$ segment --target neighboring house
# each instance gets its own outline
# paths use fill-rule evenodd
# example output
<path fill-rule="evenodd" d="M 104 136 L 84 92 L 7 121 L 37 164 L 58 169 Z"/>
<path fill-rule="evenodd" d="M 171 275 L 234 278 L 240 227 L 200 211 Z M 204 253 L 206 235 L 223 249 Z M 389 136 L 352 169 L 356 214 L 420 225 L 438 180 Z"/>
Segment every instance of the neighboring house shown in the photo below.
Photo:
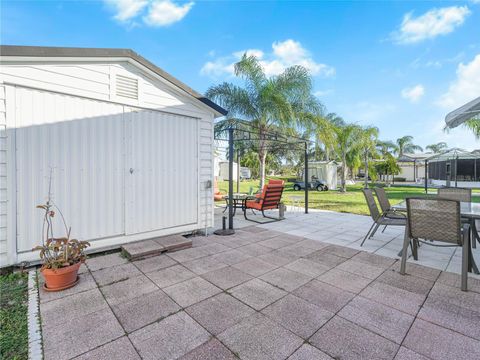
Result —
<path fill-rule="evenodd" d="M 400 168 L 400 173 L 394 176 L 397 178 L 405 178 L 405 181 L 410 182 L 423 182 L 425 177 L 425 160 L 434 155 L 433 153 L 416 153 L 412 154 L 404 154 L 397 160 Z"/>
<path fill-rule="evenodd" d="M 1 46 L 0 53 L 0 267 L 37 259 L 38 255 L 30 250 L 41 242 L 42 212 L 34 207 L 47 201 L 50 173 L 53 173 L 52 196 L 72 229 L 72 237 L 90 241 L 94 250 L 116 247 L 124 243 L 175 233 L 187 233 L 213 224 L 212 188 L 208 182 L 213 180 L 213 123 L 215 118 L 225 115 L 226 111 L 131 50 L 123 49 L 104 49 Z M 64 235 L 58 225 L 56 236 Z"/>

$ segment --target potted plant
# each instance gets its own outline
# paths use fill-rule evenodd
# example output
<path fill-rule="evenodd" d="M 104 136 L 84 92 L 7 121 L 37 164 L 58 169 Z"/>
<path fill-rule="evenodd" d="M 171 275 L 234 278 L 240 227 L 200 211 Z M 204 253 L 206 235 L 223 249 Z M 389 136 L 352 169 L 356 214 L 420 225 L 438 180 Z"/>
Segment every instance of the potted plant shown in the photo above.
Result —
<path fill-rule="evenodd" d="M 42 209 L 44 213 L 42 232 L 42 245 L 34 248 L 33 250 L 40 251 L 40 258 L 42 262 L 41 272 L 45 280 L 44 289 L 48 291 L 60 291 L 74 286 L 78 281 L 78 272 L 80 265 L 87 259 L 84 251 L 90 244 L 85 241 L 81 241 L 70 238 L 71 228 L 67 226 L 65 219 L 63 215 L 56 205 L 52 203 L 49 196 L 47 203 L 36 207 Z M 59 212 L 67 236 L 58 238 L 54 238 L 53 224 L 56 213 L 55 209 Z"/>

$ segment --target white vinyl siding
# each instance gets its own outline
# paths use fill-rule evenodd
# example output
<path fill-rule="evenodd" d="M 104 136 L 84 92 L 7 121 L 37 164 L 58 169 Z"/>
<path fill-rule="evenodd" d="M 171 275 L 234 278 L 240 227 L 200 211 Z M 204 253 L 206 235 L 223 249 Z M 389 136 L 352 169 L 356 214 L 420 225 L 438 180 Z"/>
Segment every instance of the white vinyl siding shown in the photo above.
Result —
<path fill-rule="evenodd" d="M 6 97 L 5 86 L 0 83 L 0 266 L 6 265 L 8 260 L 7 237 L 7 151 L 6 153 L 7 145 L 6 120 L 6 103 L 5 99 Z"/>
<path fill-rule="evenodd" d="M 11 180 L 0 182 L 0 194 L 5 201 L 0 217 L 5 213 L 9 199 L 14 201 L 16 207 L 7 207 L 19 216 L 12 221 L 19 234 L 2 227 L 0 231 L 0 261 L 2 266 L 15 262 L 35 259 L 37 255 L 29 251 L 33 242 L 39 239 L 37 220 L 32 227 L 26 226 L 27 218 L 39 219 L 41 214 L 34 206 L 46 198 L 46 170 L 52 162 L 62 178 L 75 178 L 75 184 L 63 185 L 55 191 L 57 202 L 61 197 L 62 207 L 75 237 L 92 240 L 95 247 L 104 247 L 149 237 L 213 226 L 213 188 L 205 189 L 206 181 L 213 181 L 213 129 L 214 111 L 169 83 L 157 78 L 128 62 L 109 62 L 106 58 L 105 62 L 41 62 L 15 63 L 2 60 L 0 75 L 5 84 L 18 99 L 19 103 L 6 107 L 14 109 L 6 118 L 16 119 L 11 130 L 18 127 L 17 145 L 12 138 L 11 146 L 18 148 L 17 153 L 1 154 L 2 150 L 11 150 L 9 145 L 0 144 L 0 167 L 2 175 L 10 169 L 3 163 L 13 158 L 13 169 L 18 168 L 11 187 L 22 187 L 19 191 L 5 187 Z M 192 198 L 191 193 L 195 185 L 195 193 L 186 212 L 186 201 L 177 211 L 182 215 L 168 214 L 179 221 L 166 217 L 158 232 L 147 223 L 142 225 L 146 235 L 129 235 L 125 227 L 127 223 L 125 206 L 126 198 L 117 196 L 109 206 L 107 197 L 113 197 L 120 186 L 125 186 L 125 174 L 118 176 L 120 169 L 119 161 L 126 156 L 125 146 L 107 139 L 107 135 L 128 137 L 124 126 L 117 125 L 125 122 L 124 110 L 129 113 L 129 109 L 152 110 L 155 116 L 175 118 L 183 124 L 194 121 L 196 130 L 188 129 L 185 139 L 171 138 L 177 145 L 185 141 L 192 147 L 187 149 L 189 154 L 176 160 L 186 168 L 194 169 L 186 176 L 189 195 L 184 198 Z M 116 73 L 138 80 L 138 98 L 135 102 L 112 95 L 112 78 Z M 96 198 L 107 207 L 91 209 L 91 198 Z M 69 186 L 80 186 L 81 191 L 76 191 L 67 199 L 72 190 Z M 29 157 L 36 160 L 37 165 L 26 164 Z M 69 162 L 80 165 L 77 170 L 67 166 Z M 163 203 L 178 206 L 174 200 L 168 199 Z M 44 156 L 48 150 L 52 152 L 51 158 L 47 160 Z M 178 150 L 182 148 L 166 144 L 166 148 Z M 128 171 L 127 164 L 122 162 L 122 171 Z M 193 147 L 195 147 L 195 165 L 192 161 Z M 4 219 L 1 226 L 10 224 L 9 219 Z M 184 191 L 175 184 L 175 193 Z M 97 215 L 85 216 L 90 209 Z M 41 178 L 37 183 L 38 171 L 41 171 Z M 111 188 L 105 185 L 117 181 Z M 164 185 L 158 188 L 160 196 Z M 89 145 L 82 147 L 84 140 Z M 8 250 L 14 255 L 8 257 Z"/>

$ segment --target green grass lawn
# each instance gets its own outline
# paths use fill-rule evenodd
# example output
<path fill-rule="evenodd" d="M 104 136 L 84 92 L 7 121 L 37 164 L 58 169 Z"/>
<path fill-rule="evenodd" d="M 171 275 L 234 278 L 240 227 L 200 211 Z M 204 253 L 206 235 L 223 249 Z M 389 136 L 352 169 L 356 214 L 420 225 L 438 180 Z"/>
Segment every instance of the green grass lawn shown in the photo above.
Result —
<path fill-rule="evenodd" d="M 362 192 L 363 184 L 347 185 L 347 193 L 341 193 L 335 190 L 331 190 L 324 192 L 319 192 L 314 190 L 309 192 L 309 206 L 311 208 L 368 215 L 368 209 Z M 420 196 L 424 194 L 424 188 L 398 185 L 389 187 L 385 187 L 389 200 L 393 204 L 399 203 L 408 196 Z M 290 196 L 303 196 L 304 191 L 293 191 L 293 183 L 287 181 L 282 200 L 287 204 L 292 204 Z M 240 181 L 240 192 L 249 192 L 251 187 L 254 191 L 258 190 L 259 180 Z M 228 181 L 218 181 L 219 189 L 223 192 L 228 193 Z M 480 202 L 480 198 L 475 197 L 473 201 Z M 237 191 L 236 181 L 234 183 L 234 192 Z M 305 203 L 301 200 L 301 207 Z"/>
<path fill-rule="evenodd" d="M 28 359 L 28 322 L 27 318 L 28 304 L 28 275 L 23 273 L 13 273 L 15 274 L 3 275 L 0 276 L 0 359 L 6 359 L 19 360 Z"/>

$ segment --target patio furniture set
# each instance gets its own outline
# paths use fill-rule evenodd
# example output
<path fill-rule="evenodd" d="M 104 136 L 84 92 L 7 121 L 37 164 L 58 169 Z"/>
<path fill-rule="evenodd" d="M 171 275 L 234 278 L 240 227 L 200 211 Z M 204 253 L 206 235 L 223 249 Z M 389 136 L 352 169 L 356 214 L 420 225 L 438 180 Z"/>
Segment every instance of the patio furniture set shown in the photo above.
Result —
<path fill-rule="evenodd" d="M 260 211 L 264 218 L 270 219 L 272 221 L 277 221 L 282 220 L 282 216 L 274 217 L 265 214 L 265 210 L 270 210 L 279 209 L 284 188 L 284 181 L 282 180 L 270 179 L 268 183 L 264 185 L 261 193 L 253 194 L 255 195 L 244 193 L 236 193 L 232 194 L 234 216 L 237 208 L 243 211 L 245 219 L 251 221 L 258 223 L 265 223 L 265 221 L 259 221 L 247 217 L 247 210 L 251 210 L 253 214 L 255 214 L 255 210 Z M 214 197 L 215 200 L 225 200 L 226 204 L 224 212 L 229 208 L 229 196 L 223 194 L 219 191 L 217 182 L 215 182 Z"/>
<path fill-rule="evenodd" d="M 471 247 L 476 247 L 476 241 L 480 241 L 475 222 L 480 216 L 480 205 L 472 202 L 471 189 L 457 188 L 440 188 L 436 196 L 410 197 L 395 206 L 391 205 L 383 188 L 375 188 L 374 191 L 381 209 L 379 211 L 372 189 L 363 189 L 364 194 L 373 223 L 362 242 L 361 247 L 367 238 L 371 238 L 381 226 L 384 226 L 383 231 L 389 226 L 405 226 L 404 240 L 402 250 L 398 253 L 401 258 L 400 274 L 405 274 L 407 256 L 409 246 L 415 260 L 418 260 L 418 247 L 422 244 L 441 247 L 456 246 L 462 247 L 462 268 L 461 289 L 467 292 L 467 272 L 479 273 L 472 254 Z"/>

